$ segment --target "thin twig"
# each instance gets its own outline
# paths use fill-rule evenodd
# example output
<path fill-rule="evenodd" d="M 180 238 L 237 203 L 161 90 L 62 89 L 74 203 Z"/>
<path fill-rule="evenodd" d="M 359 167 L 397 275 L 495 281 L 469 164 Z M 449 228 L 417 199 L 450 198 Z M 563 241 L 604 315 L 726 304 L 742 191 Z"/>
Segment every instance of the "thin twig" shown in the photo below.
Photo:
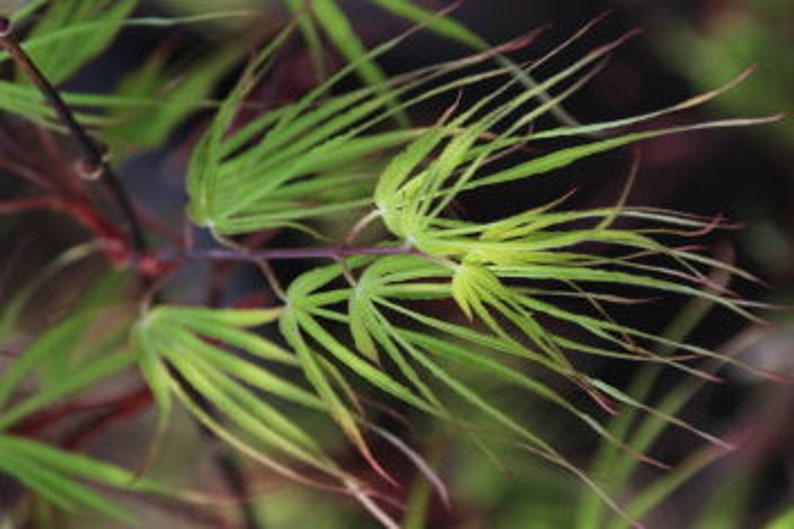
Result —
<path fill-rule="evenodd" d="M 322 258 L 331 259 L 365 255 L 374 256 L 399 255 L 423 255 L 421 251 L 417 249 L 403 246 L 349 247 L 307 247 L 285 248 L 269 248 L 261 250 L 246 252 L 221 248 L 205 249 L 191 248 L 183 250 L 180 255 L 189 260 L 250 262 L 276 260 L 296 260 Z"/>
<path fill-rule="evenodd" d="M 42 94 L 75 140 L 82 154 L 81 175 L 88 180 L 98 180 L 107 190 L 117 205 L 121 214 L 128 226 L 131 245 L 137 257 L 144 255 L 147 250 L 145 239 L 130 199 L 120 183 L 108 160 L 106 147 L 94 139 L 78 121 L 55 87 L 51 84 L 18 42 L 9 19 L 0 17 L 0 46 L 6 50 L 14 62 L 25 74 Z"/>

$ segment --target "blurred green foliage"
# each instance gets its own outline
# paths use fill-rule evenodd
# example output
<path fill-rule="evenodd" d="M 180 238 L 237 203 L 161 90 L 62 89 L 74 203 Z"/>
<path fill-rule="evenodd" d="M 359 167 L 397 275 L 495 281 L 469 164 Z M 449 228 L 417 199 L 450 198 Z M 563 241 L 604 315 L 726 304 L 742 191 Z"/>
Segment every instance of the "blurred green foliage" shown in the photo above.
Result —
<path fill-rule="evenodd" d="M 713 104 L 733 114 L 755 115 L 794 111 L 794 62 L 791 51 L 794 47 L 794 3 L 790 0 L 731 0 L 705 9 L 699 26 L 690 21 L 670 19 L 662 23 L 663 29 L 657 34 L 659 47 L 676 69 L 688 75 L 697 90 L 711 86 L 751 65 L 757 66 L 757 71 L 749 80 Z M 776 140 L 777 146 L 769 145 L 771 153 L 778 148 L 794 149 L 794 120 L 788 119 L 774 128 L 772 132 L 764 132 L 763 141 Z M 790 157 L 792 150 L 781 153 Z"/>

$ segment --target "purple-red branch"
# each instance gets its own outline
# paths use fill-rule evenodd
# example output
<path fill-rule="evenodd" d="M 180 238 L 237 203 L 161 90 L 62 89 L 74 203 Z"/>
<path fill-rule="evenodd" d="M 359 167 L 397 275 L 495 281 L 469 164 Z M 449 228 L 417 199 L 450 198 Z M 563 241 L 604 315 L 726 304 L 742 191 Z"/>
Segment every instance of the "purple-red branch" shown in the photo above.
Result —
<path fill-rule="evenodd" d="M 424 255 L 421 251 L 411 247 L 397 246 L 354 247 L 332 246 L 326 247 L 270 248 L 246 252 L 242 251 L 225 249 L 186 249 L 181 252 L 181 257 L 191 260 L 253 262 L 258 261 L 311 259 L 320 258 L 331 259 L 367 255 L 373 256 L 396 255 Z"/>

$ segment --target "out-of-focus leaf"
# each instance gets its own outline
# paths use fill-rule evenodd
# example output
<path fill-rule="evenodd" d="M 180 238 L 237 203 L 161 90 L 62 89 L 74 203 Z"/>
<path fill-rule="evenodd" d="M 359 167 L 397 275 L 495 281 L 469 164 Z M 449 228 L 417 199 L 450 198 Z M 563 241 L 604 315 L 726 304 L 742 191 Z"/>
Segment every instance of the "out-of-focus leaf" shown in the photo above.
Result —
<path fill-rule="evenodd" d="M 794 528 L 794 509 L 789 509 L 784 513 L 777 517 L 766 525 L 764 529 L 790 529 Z"/>
<path fill-rule="evenodd" d="M 121 28 L 125 19 L 136 5 L 138 0 L 82 0 L 78 2 L 51 2 L 43 16 L 35 26 L 28 37 L 28 41 L 35 42 L 38 37 L 46 35 L 51 38 L 61 32 L 69 35 L 46 46 L 34 46 L 28 51 L 32 59 L 41 69 L 50 82 L 58 84 L 67 79 L 89 61 L 97 56 L 107 48 Z M 81 24 L 88 24 L 86 31 L 80 31 Z M 92 24 L 100 20 L 102 25 Z"/>
<path fill-rule="evenodd" d="M 11 436 L 0 435 L 0 471 L 12 476 L 58 507 L 68 511 L 77 511 L 83 509 L 90 509 L 128 523 L 135 523 L 135 518 L 127 511 L 101 493 L 82 483 L 78 478 L 87 478 L 96 483 L 114 486 L 127 486 L 131 481 L 123 482 L 117 478 L 125 475 L 129 481 L 132 477 L 130 474 L 86 457 L 58 450 L 34 441 Z"/>
<path fill-rule="evenodd" d="M 246 48 L 236 42 L 234 46 L 223 47 L 205 54 L 192 63 L 171 67 L 166 66 L 167 56 L 163 51 L 152 54 L 140 69 L 127 75 L 115 89 L 113 97 L 147 98 L 158 103 L 144 108 L 132 108 L 116 107 L 104 117 L 113 125 L 107 128 L 105 136 L 109 141 L 115 139 L 129 145 L 144 149 L 160 146 L 183 120 L 196 110 L 197 106 L 208 101 L 216 84 L 240 59 Z"/>
<path fill-rule="evenodd" d="M 0 431 L 7 429 L 34 412 L 60 402 L 65 398 L 81 392 L 128 367 L 135 358 L 125 353 L 122 339 L 129 325 L 129 318 L 123 311 L 104 322 L 103 331 L 98 333 L 97 322 L 105 315 L 111 313 L 110 297 L 118 293 L 123 276 L 119 274 L 111 274 L 101 278 L 85 290 L 85 297 L 73 308 L 73 312 L 32 340 L 10 364 L 0 377 Z M 50 279 L 49 275 L 64 265 L 67 257 L 81 256 L 80 252 L 71 251 L 60 259 L 55 261 L 45 273 L 27 289 L 23 289 L 18 295 L 20 303 L 34 292 L 43 280 Z M 21 306 L 13 303 L 5 308 L 3 317 L 9 327 L 14 324 Z M 33 390 L 22 399 L 11 399 L 25 381 L 32 383 Z M 79 369 L 75 369 L 75 362 L 79 360 Z"/>
<path fill-rule="evenodd" d="M 10 435 L 0 434 L 0 472 L 13 477 L 55 505 L 67 511 L 81 511 L 88 509 L 136 526 L 138 522 L 128 510 L 91 485 L 98 485 L 128 492 L 147 492 L 168 496 L 178 497 L 180 492 L 149 479 L 137 477 L 129 470 L 80 454 L 70 452 L 33 440 Z"/>
<path fill-rule="evenodd" d="M 462 24 L 451 17 L 441 15 L 421 7 L 415 2 L 408 0 L 372 0 L 379 6 L 393 14 L 422 25 L 430 31 L 464 44 L 474 49 L 486 49 L 489 45 L 485 40 Z"/>
<path fill-rule="evenodd" d="M 386 76 L 362 42 L 347 16 L 335 0 L 318 0 L 310 2 L 306 13 L 306 3 L 292 0 L 286 2 L 299 21 L 299 26 L 309 45 L 316 64 L 320 64 L 320 74 L 324 73 L 321 44 L 315 28 L 321 28 L 331 43 L 354 68 L 365 83 L 375 88 L 384 99 L 387 106 L 396 111 L 396 118 L 402 125 L 408 125 L 408 120 L 394 94 L 385 84 Z"/>
<path fill-rule="evenodd" d="M 0 379 L 0 410 L 26 376 L 35 368 L 39 368 L 44 365 L 56 355 L 71 351 L 90 321 L 92 314 L 82 314 L 75 317 L 68 318 L 56 326 L 50 329 L 41 336 L 24 351 L 2 375 Z"/>
<path fill-rule="evenodd" d="M 132 365 L 135 359 L 132 355 L 123 354 L 114 356 L 101 360 L 95 360 L 81 372 L 66 379 L 57 384 L 53 384 L 42 389 L 31 396 L 12 406 L 0 413 L 0 430 L 6 429 L 24 417 L 44 407 L 49 406 L 66 397 L 87 389 L 98 382 L 106 379 Z M 46 352 L 51 354 L 51 350 Z"/>

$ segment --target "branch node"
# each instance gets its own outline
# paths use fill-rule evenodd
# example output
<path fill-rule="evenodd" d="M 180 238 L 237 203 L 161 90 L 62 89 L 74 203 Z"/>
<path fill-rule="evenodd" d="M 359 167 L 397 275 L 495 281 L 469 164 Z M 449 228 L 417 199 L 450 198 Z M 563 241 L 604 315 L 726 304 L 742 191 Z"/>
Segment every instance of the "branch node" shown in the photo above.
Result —
<path fill-rule="evenodd" d="M 0 38 L 6 38 L 10 37 L 13 33 L 13 25 L 11 21 L 6 17 L 0 17 Z"/>
<path fill-rule="evenodd" d="M 89 160 L 81 159 L 75 164 L 75 168 L 80 178 L 87 181 L 98 181 L 105 171 L 104 164 L 99 163 L 99 164 Z"/>

